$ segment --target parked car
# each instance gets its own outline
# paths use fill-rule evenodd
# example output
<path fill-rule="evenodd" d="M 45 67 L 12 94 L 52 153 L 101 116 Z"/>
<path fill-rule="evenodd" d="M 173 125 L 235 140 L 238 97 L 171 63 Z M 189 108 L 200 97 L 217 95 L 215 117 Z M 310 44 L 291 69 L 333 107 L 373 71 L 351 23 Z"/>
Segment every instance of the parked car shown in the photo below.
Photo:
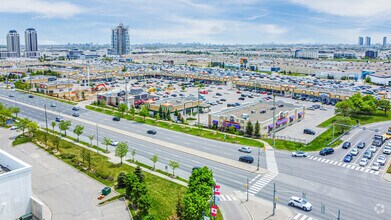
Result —
<path fill-rule="evenodd" d="M 64 120 L 63 117 L 57 116 L 55 120 L 56 122 L 60 122 Z"/>
<path fill-rule="evenodd" d="M 31 98 L 34 98 L 34 95 L 30 95 L 27 97 Z"/>
<path fill-rule="evenodd" d="M 382 155 L 378 156 L 378 157 L 376 161 L 377 162 L 381 165 L 384 166 L 387 160 L 386 156 Z"/>
<path fill-rule="evenodd" d="M 332 148 L 326 148 L 322 149 L 319 153 L 320 155 L 325 156 L 331 154 L 332 154 L 334 153 L 334 149 Z"/>
<path fill-rule="evenodd" d="M 116 116 L 114 118 L 113 116 L 113 121 L 120 121 L 120 117 Z"/>
<path fill-rule="evenodd" d="M 251 148 L 249 147 L 240 147 L 238 150 L 238 151 L 247 153 L 251 153 Z"/>
<path fill-rule="evenodd" d="M 266 113 L 266 110 L 265 109 L 261 109 L 260 112 L 262 114 Z"/>
<path fill-rule="evenodd" d="M 372 152 L 375 153 L 377 151 L 377 147 L 373 145 L 368 149 Z"/>
<path fill-rule="evenodd" d="M 391 146 L 385 146 L 383 150 L 383 154 L 385 154 L 390 155 L 391 153 Z"/>
<path fill-rule="evenodd" d="M 80 108 L 78 107 L 73 107 L 72 110 L 75 111 L 79 111 Z"/>
<path fill-rule="evenodd" d="M 312 204 L 308 202 L 304 199 L 296 196 L 291 196 L 288 201 L 288 205 L 293 207 L 297 207 L 304 210 L 305 211 L 311 211 L 312 209 Z"/>
<path fill-rule="evenodd" d="M 368 159 L 366 158 L 362 158 L 359 163 L 360 166 L 366 166 L 368 163 Z"/>
<path fill-rule="evenodd" d="M 239 97 L 238 100 L 240 100 L 244 101 L 246 99 L 243 97 Z"/>
<path fill-rule="evenodd" d="M 315 135 L 315 131 L 314 131 L 310 129 L 304 129 L 303 132 L 305 134 Z"/>
<path fill-rule="evenodd" d="M 112 146 L 118 146 L 119 142 L 118 141 L 112 140 L 110 144 Z"/>
<path fill-rule="evenodd" d="M 56 107 L 56 105 L 57 104 L 54 103 L 50 104 L 50 107 Z"/>
<path fill-rule="evenodd" d="M 368 150 L 366 150 L 363 155 L 363 158 L 371 159 L 373 154 L 372 151 Z"/>
<path fill-rule="evenodd" d="M 344 158 L 343 161 L 346 162 L 350 163 L 352 161 L 353 157 L 351 154 L 347 154 Z"/>
<path fill-rule="evenodd" d="M 344 142 L 342 146 L 343 149 L 346 149 L 350 148 L 351 144 L 350 142 Z"/>
<path fill-rule="evenodd" d="M 315 110 L 315 108 L 311 106 L 312 107 L 308 107 L 307 110 Z"/>
<path fill-rule="evenodd" d="M 147 133 L 150 134 L 154 135 L 158 132 L 155 130 L 148 130 Z"/>
<path fill-rule="evenodd" d="M 366 145 L 365 142 L 360 142 L 355 146 L 359 149 L 361 149 L 365 148 Z"/>
<path fill-rule="evenodd" d="M 308 153 L 303 151 L 294 151 L 296 152 L 292 152 L 292 157 L 307 157 L 308 155 Z"/>
<path fill-rule="evenodd" d="M 284 104 L 278 104 L 278 107 L 284 107 Z"/>
<path fill-rule="evenodd" d="M 359 154 L 359 150 L 357 148 L 353 148 L 350 153 L 352 156 L 357 156 Z"/>
<path fill-rule="evenodd" d="M 273 107 L 273 106 L 268 109 L 273 110 L 277 109 L 275 108 L 277 107 Z"/>
<path fill-rule="evenodd" d="M 239 161 L 249 163 L 253 163 L 254 161 L 253 157 L 246 155 L 245 156 L 241 156 L 239 157 Z"/>
<path fill-rule="evenodd" d="M 71 115 L 74 117 L 79 117 L 80 116 L 78 112 L 75 112 Z"/>
<path fill-rule="evenodd" d="M 380 170 L 380 164 L 377 162 L 373 162 L 371 168 L 371 170 L 378 171 Z"/>
<path fill-rule="evenodd" d="M 10 129 L 12 130 L 16 130 L 18 127 L 15 125 L 13 125 L 13 127 L 12 125 Z"/>

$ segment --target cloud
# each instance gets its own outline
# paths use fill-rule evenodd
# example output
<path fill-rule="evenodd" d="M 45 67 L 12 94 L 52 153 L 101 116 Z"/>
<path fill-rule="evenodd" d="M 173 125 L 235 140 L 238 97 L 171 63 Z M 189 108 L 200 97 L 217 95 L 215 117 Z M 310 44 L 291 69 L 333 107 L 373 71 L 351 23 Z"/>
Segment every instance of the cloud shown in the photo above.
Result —
<path fill-rule="evenodd" d="M 340 16 L 353 17 L 374 17 L 390 15 L 391 7 L 391 1 L 387 0 L 289 0 L 292 2 L 306 7 L 312 10 L 323 13 Z"/>
<path fill-rule="evenodd" d="M 44 18 L 68 18 L 80 13 L 83 12 L 83 8 L 77 5 L 70 3 L 61 1 L 57 2 L 41 0 L 0 0 L 0 12 L 7 13 L 29 13 L 37 15 Z"/>

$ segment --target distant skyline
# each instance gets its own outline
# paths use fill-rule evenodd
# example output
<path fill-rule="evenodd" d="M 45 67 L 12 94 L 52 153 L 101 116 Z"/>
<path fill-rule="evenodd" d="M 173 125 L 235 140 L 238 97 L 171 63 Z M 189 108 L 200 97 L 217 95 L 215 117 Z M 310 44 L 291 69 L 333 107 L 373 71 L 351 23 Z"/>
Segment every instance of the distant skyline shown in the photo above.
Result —
<path fill-rule="evenodd" d="M 384 36 L 391 37 L 391 30 L 389 26 L 391 19 L 391 2 L 387 0 L 232 0 L 117 0 L 110 1 L 102 0 L 64 0 L 60 1 L 52 0 L 0 0 L 0 45 L 6 45 L 6 36 L 9 31 L 15 29 L 20 34 L 30 27 L 37 29 L 39 45 L 77 43 L 89 43 L 110 44 L 111 29 L 122 23 L 129 26 L 130 44 L 157 43 L 190 43 L 195 42 L 215 44 L 263 44 L 272 43 L 281 44 L 304 43 L 319 43 L 330 44 L 334 43 L 351 44 L 357 44 L 358 36 L 371 36 L 372 44 L 381 43 Z"/>

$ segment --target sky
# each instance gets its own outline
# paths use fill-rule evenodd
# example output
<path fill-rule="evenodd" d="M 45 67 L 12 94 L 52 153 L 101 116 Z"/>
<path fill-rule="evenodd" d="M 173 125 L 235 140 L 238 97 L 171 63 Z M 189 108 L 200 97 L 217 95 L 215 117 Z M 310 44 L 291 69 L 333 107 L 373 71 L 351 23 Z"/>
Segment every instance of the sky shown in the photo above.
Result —
<path fill-rule="evenodd" d="M 110 43 L 111 29 L 121 23 L 129 27 L 131 44 L 154 43 L 190 43 L 195 42 L 215 44 L 263 44 L 272 43 L 281 44 L 304 43 L 343 43 L 356 44 L 359 36 L 372 36 L 372 43 L 381 43 L 383 35 L 391 39 L 391 0 L 385 0 L 214 0 L 59 0 L 0 0 L 0 45 L 4 45 L 6 41 L 6 35 L 9 30 L 17 30 L 21 36 L 21 43 L 24 44 L 24 29 L 32 27 L 38 31 L 38 44 L 94 43 L 105 44 Z"/>

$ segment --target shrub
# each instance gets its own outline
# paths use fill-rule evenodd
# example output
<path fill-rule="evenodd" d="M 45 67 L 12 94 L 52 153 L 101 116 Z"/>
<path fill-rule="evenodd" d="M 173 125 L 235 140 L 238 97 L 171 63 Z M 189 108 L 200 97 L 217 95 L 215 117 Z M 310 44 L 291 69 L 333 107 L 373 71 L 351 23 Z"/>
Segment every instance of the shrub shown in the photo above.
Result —
<path fill-rule="evenodd" d="M 76 157 L 76 155 L 68 153 L 63 153 L 59 156 L 61 156 L 61 158 L 66 159 L 71 159 L 71 160 Z"/>
<path fill-rule="evenodd" d="M 19 135 L 19 137 L 18 135 L 12 143 L 13 146 L 23 144 L 29 142 L 31 142 L 31 138 L 28 137 L 23 135 Z"/>

